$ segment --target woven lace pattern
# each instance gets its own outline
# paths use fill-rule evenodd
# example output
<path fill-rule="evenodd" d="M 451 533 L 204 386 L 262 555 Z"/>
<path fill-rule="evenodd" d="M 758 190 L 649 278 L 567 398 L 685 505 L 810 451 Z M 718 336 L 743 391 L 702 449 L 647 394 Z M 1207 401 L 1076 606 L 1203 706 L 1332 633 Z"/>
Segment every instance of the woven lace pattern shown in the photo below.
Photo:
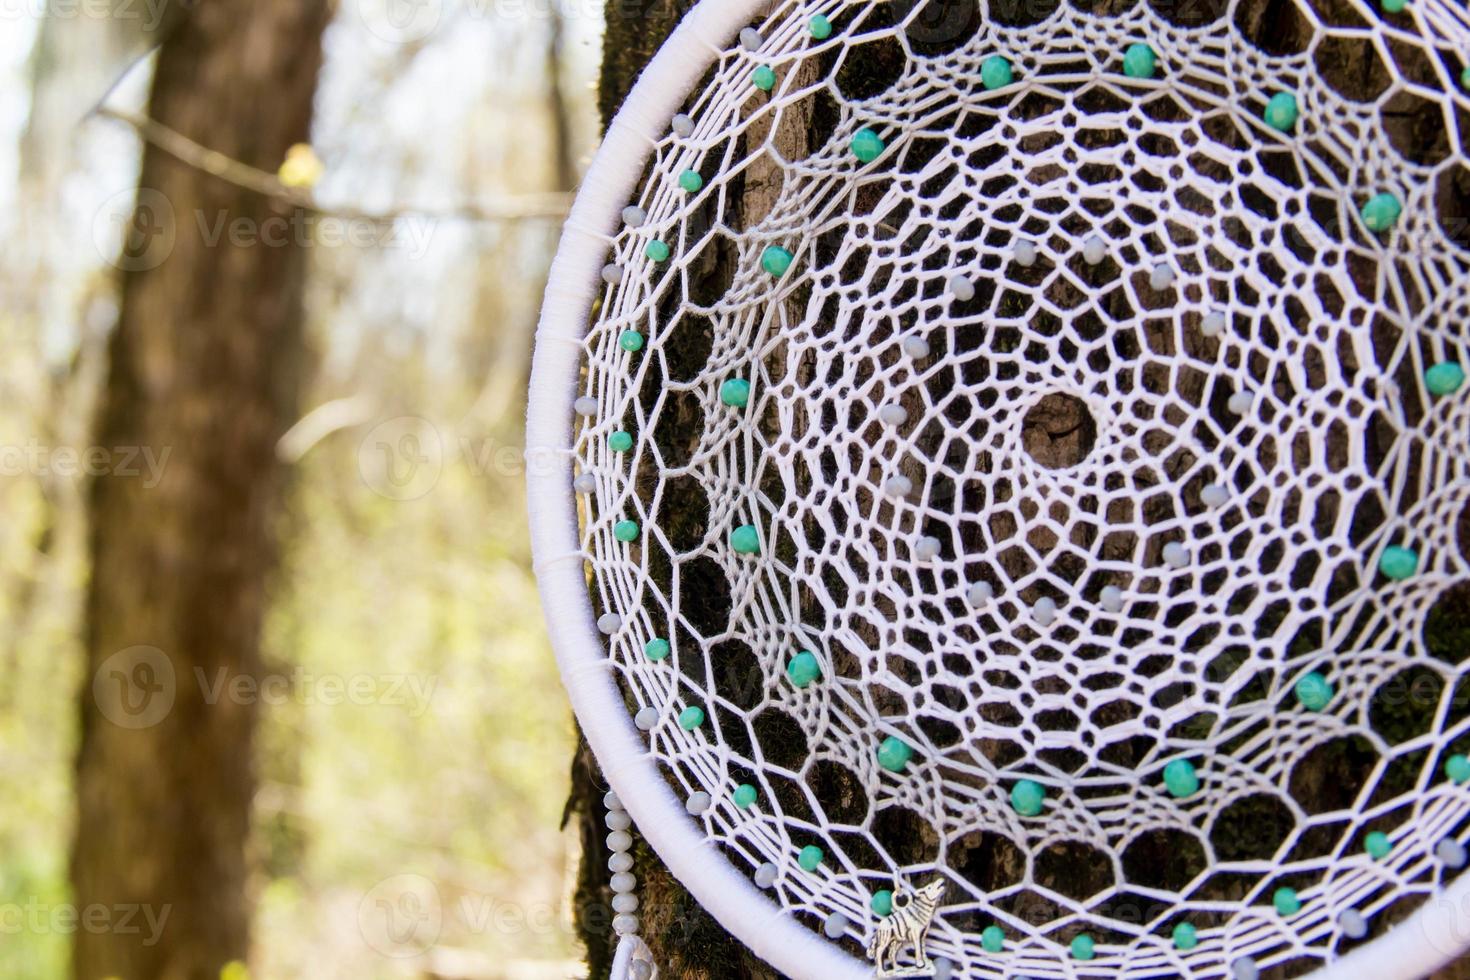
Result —
<path fill-rule="evenodd" d="M 776 871 L 770 897 L 859 954 L 874 927 L 873 892 L 943 876 L 950 886 L 928 944 L 961 977 L 1226 976 L 1241 957 L 1298 975 L 1354 947 L 1342 913 L 1356 911 L 1376 937 L 1457 874 L 1435 858 L 1437 844 L 1470 836 L 1470 793 L 1444 776 L 1446 758 L 1470 745 L 1465 619 L 1470 603 L 1470 395 L 1432 395 L 1423 377 L 1435 363 L 1470 361 L 1467 214 L 1470 26 L 1462 6 L 1419 0 L 1397 15 L 1354 0 L 1282 3 L 1264 24 L 1255 4 L 1133 5 L 1119 12 L 1055 3 L 1020 20 L 964 4 L 784 1 L 741 43 L 716 52 L 679 125 L 653 146 L 635 217 L 610 244 L 608 282 L 590 316 L 584 396 L 597 402 L 576 437 L 591 585 L 598 612 L 618 616 L 607 647 L 631 712 L 654 708 L 647 744 L 681 797 L 704 793 L 712 859 Z M 1404 206 L 1391 232 L 1369 231 L 1359 208 L 1386 191 Z M 1195 764 L 1201 789 L 1182 799 L 1167 792 L 1161 772 L 1176 758 Z M 1285 133 L 1262 121 L 1267 98 L 1294 92 L 1301 120 Z M 1293 685 L 1314 670 L 1335 688 L 1324 711 L 1304 710 Z M 1396 582 L 1377 569 L 1391 545 L 1417 552 L 1418 573 Z M 1044 812 L 1023 818 L 1009 800 L 1020 778 L 1045 787 Z M 1153 78 L 1125 75 L 1123 52 L 1140 41 L 1158 52 Z M 901 773 L 879 767 L 876 748 L 893 735 L 915 750 Z M 801 689 L 785 673 L 800 650 L 814 652 L 822 677 Z M 849 143 L 866 126 L 886 143 L 875 161 L 856 160 Z M 987 89 L 981 66 L 998 53 L 1014 66 L 1011 84 Z M 720 385 L 734 377 L 751 383 L 748 406 L 724 405 Z M 1283 917 L 1271 898 L 1283 884 L 1298 891 L 1302 911 Z M 1080 932 L 1097 940 L 1095 960 L 1074 961 L 1067 945 Z M 737 553 L 730 532 L 754 526 L 761 553 Z M 762 267 L 772 246 L 794 256 L 783 276 Z M 815 843 L 826 857 L 814 872 L 797 866 L 798 851 Z M 1187 920 L 1199 945 L 1179 950 L 1170 932 Z M 1386 858 L 1364 852 L 1371 831 L 1391 838 Z M 1002 953 L 980 947 L 988 925 L 1005 930 Z M 690 731 L 677 720 L 691 704 L 708 716 Z M 738 784 L 758 789 L 753 807 L 731 802 Z M 672 644 L 667 660 L 644 656 L 654 637 Z M 777 77 L 770 93 L 751 84 L 762 65 Z M 831 18 L 831 37 L 813 37 L 812 15 Z M 631 544 L 612 533 L 626 519 L 640 526 Z M 616 431 L 633 435 L 631 451 L 608 448 Z"/>

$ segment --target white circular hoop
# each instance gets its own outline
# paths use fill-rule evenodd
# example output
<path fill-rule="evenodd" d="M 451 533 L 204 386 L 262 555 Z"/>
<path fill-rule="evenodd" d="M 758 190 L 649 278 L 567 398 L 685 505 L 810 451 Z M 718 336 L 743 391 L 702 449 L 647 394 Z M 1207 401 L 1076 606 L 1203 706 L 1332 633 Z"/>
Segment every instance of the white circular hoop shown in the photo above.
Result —
<path fill-rule="evenodd" d="M 612 124 L 573 209 L 553 266 L 537 335 L 527 426 L 528 491 L 533 552 L 550 636 L 575 712 L 608 780 L 655 851 L 707 910 L 756 954 L 787 975 L 800 978 L 855 978 L 872 976 L 872 968 L 805 927 L 730 865 L 673 793 L 628 712 L 610 664 L 587 584 L 574 478 L 574 401 L 578 397 L 590 312 L 601 285 L 599 277 L 623 207 L 633 198 L 655 143 L 667 132 L 670 120 L 719 54 L 726 50 L 740 30 L 771 11 L 772 0 L 704 0 L 686 18 L 649 65 Z M 1470 875 L 1462 875 L 1387 934 L 1323 967 L 1316 975 L 1331 978 L 1415 977 L 1427 974 L 1470 947 Z M 1470 32 L 1463 13 L 1442 0 L 1421 0 L 1425 16 Z"/>

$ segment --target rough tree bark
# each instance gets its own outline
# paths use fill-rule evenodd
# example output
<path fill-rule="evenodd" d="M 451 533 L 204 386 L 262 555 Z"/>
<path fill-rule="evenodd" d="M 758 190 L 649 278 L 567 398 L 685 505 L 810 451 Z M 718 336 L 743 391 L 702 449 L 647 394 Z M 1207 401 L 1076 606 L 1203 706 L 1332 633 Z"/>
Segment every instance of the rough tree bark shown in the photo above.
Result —
<path fill-rule="evenodd" d="M 764 978 L 778 975 L 719 927 L 635 835 L 635 870 L 639 880 L 641 933 L 666 975 L 683 978 Z M 612 931 L 602 795 L 607 788 L 584 741 L 574 759 L 567 819 L 576 822 L 584 849 L 577 898 L 577 920 L 592 977 L 607 976 L 617 939 Z M 617 111 L 642 69 L 694 0 L 624 0 L 607 5 L 607 31 L 599 100 L 605 126 Z M 1081 407 L 1062 400 L 1044 404 L 1027 420 L 1023 437 L 1028 452 L 1057 466 L 1074 462 L 1088 451 L 1096 435 Z M 1291 0 L 1269 0 L 1258 5 L 1241 5 L 1240 30 L 1265 49 L 1279 52 L 1303 48 L 1308 27 Z M 962 870 L 983 888 L 992 877 L 1013 874 L 1020 853 L 996 847 L 994 841 L 982 839 L 961 851 Z M 919 15 L 936 23 L 959 24 L 976 15 L 978 0 L 895 0 L 894 7 L 907 11 L 920 4 L 932 8 Z M 1084 884 L 1090 870 L 1082 864 L 1063 862 L 1037 874 L 1048 885 L 1065 893 Z M 1175 18 L 1197 25 L 1216 20 L 1226 9 L 1225 0 L 1205 0 L 1185 8 L 1171 7 Z M 1014 0 L 995 0 L 989 5 L 996 15 L 1012 21 L 1046 15 L 1056 4 L 1025 5 Z M 744 186 L 747 218 L 768 207 L 758 175 Z M 1370 69 L 1351 62 L 1333 66 L 1342 78 L 1355 78 L 1368 86 Z M 1434 980 L 1468 980 L 1470 965 L 1460 962 L 1435 975 Z M 1124 0 L 1095 0 L 1084 5 L 1100 13 L 1132 5 Z M 1180 860 L 1165 849 L 1150 858 L 1163 866 Z M 799 140 L 801 135 L 781 133 L 777 139 Z M 1406 119 L 1404 126 L 1415 126 L 1424 120 Z M 1463 629 L 1463 619 L 1456 619 L 1455 630 Z"/>
<path fill-rule="evenodd" d="M 150 146 L 143 157 L 138 208 L 124 252 L 121 313 L 109 350 L 110 367 L 96 434 L 99 447 L 142 448 L 164 463 L 159 483 L 115 473 L 94 480 L 89 505 L 92 575 L 86 607 L 87 681 L 81 694 L 81 741 L 76 768 L 78 813 L 71 874 L 78 907 L 140 908 L 161 923 L 162 935 L 80 927 L 75 933 L 73 975 L 79 980 L 216 980 L 223 964 L 247 956 L 249 917 L 246 847 L 253 791 L 252 748 L 257 716 L 253 698 L 230 696 L 230 681 L 260 674 L 259 643 L 283 474 L 274 446 L 295 416 L 303 349 L 304 215 L 193 169 Z M 292 144 L 307 140 L 328 0 L 204 0 L 162 45 L 152 86 L 151 113 L 161 123 L 231 157 L 272 172 Z"/>

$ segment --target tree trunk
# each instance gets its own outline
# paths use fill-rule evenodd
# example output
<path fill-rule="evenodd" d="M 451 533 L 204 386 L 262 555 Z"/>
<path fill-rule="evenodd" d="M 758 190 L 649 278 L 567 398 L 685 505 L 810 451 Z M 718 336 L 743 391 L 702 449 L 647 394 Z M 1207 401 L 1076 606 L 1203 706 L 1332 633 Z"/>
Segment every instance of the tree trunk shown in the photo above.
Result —
<path fill-rule="evenodd" d="M 295 417 L 302 349 L 305 214 L 235 187 L 149 147 L 144 154 L 137 211 L 119 264 L 124 270 L 120 319 L 109 346 L 110 369 L 97 426 L 96 445 L 113 450 L 117 469 L 95 479 L 89 495 L 92 573 L 86 607 L 87 682 L 81 694 L 81 741 L 77 763 L 78 821 L 71 874 L 79 910 L 106 909 L 108 927 L 75 931 L 73 973 L 77 980 L 216 980 L 224 964 L 247 956 L 249 923 L 246 847 L 254 785 L 252 753 L 257 707 L 249 685 L 260 673 L 259 643 L 283 474 L 274 445 Z M 326 0 L 204 0 L 160 48 L 150 111 L 159 122 L 231 158 L 273 172 L 291 144 L 306 140 L 328 9 Z"/>
<path fill-rule="evenodd" d="M 638 878 L 640 936 L 647 942 L 664 975 L 682 978 L 774 978 L 778 975 L 725 931 L 699 905 L 635 833 L 635 872 Z M 572 785 L 566 818 L 576 822 L 583 849 L 576 899 L 576 917 L 579 934 L 586 948 L 590 978 L 608 976 L 618 938 L 612 931 L 611 889 L 602 797 L 607 788 L 585 741 L 580 743 L 572 768 Z M 694 3 L 690 0 L 641 0 L 635 3 L 608 4 L 599 103 L 605 125 L 611 121 L 644 66 Z"/>

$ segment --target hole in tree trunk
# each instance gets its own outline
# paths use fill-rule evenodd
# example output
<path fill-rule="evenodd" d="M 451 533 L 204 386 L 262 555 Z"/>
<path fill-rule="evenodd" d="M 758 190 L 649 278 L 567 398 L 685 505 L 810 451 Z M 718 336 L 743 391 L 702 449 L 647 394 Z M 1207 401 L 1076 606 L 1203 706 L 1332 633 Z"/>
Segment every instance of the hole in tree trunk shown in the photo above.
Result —
<path fill-rule="evenodd" d="M 1022 431 L 1022 442 L 1025 452 L 1041 465 L 1055 469 L 1072 467 L 1082 462 L 1096 443 L 1096 424 L 1085 402 L 1072 395 L 1058 392 L 1047 395 L 1029 410 L 1023 420 Z"/>

